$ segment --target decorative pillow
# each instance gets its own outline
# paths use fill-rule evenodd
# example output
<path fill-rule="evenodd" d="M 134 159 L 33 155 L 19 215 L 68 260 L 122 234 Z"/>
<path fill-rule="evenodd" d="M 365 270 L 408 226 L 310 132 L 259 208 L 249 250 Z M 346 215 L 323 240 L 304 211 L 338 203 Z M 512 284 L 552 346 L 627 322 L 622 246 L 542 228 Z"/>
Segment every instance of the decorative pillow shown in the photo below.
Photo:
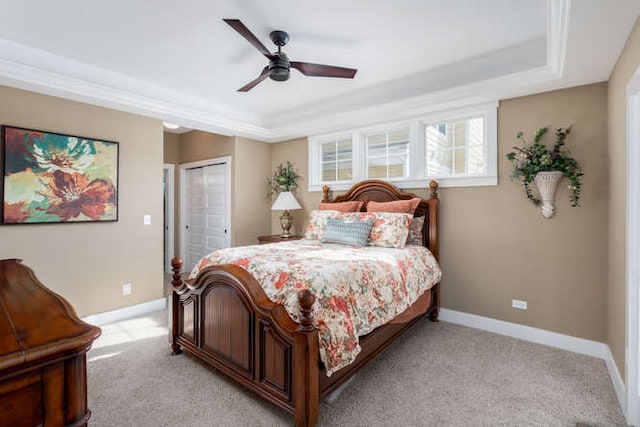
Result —
<path fill-rule="evenodd" d="M 305 233 L 305 239 L 314 240 L 319 240 L 322 238 L 326 224 L 327 218 L 335 218 L 339 216 L 340 212 L 336 210 L 311 210 L 309 218 L 309 223 L 307 226 Z"/>
<path fill-rule="evenodd" d="M 345 201 L 347 202 L 330 203 L 324 202 L 319 204 L 319 210 L 336 210 L 344 213 L 349 212 L 357 212 L 361 211 L 362 207 L 363 207 L 364 203 L 363 201 Z"/>
<path fill-rule="evenodd" d="M 421 216 L 419 217 L 414 217 L 411 222 L 409 232 L 407 239 L 406 245 L 424 245 L 423 238 L 423 231 L 425 216 Z"/>
<path fill-rule="evenodd" d="M 348 213 L 342 214 L 339 218 L 346 220 L 358 220 L 362 221 L 374 219 L 374 224 L 369 234 L 368 245 L 377 246 L 397 248 L 402 248 L 405 246 L 412 218 L 412 214 L 404 213 L 374 212 L 364 212 L 360 213 Z"/>
<path fill-rule="evenodd" d="M 367 204 L 367 212 L 386 212 L 407 213 L 414 214 L 415 210 L 420 203 L 421 199 L 417 198 L 413 198 L 408 200 L 400 200 L 388 202 L 378 202 L 372 201 Z"/>
<path fill-rule="evenodd" d="M 359 221 L 360 220 L 346 221 L 341 219 L 331 218 L 327 218 L 326 223 L 326 227 L 321 241 L 327 243 L 339 243 L 354 246 L 367 246 L 368 242 L 368 237 L 374 222 L 373 220 Z"/>

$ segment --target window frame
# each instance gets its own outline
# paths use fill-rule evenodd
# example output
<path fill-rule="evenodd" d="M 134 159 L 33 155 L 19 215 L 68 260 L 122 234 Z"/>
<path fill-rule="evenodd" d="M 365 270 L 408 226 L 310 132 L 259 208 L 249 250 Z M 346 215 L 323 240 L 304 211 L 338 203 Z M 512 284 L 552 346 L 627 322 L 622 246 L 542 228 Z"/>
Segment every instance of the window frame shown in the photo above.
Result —
<path fill-rule="evenodd" d="M 353 142 L 352 137 L 345 135 L 344 137 L 340 137 L 330 138 L 320 142 L 318 144 L 319 153 L 320 159 L 319 163 L 320 167 L 321 177 L 323 174 L 323 166 L 328 163 L 323 160 L 323 154 L 322 147 L 327 144 L 333 144 L 335 148 L 335 161 L 334 159 L 336 179 L 337 180 L 328 182 L 349 182 L 352 180 L 342 180 L 338 179 L 340 172 L 340 163 L 346 161 L 351 162 L 351 175 L 353 176 L 354 153 Z M 351 157 L 348 159 L 340 159 L 340 153 L 338 147 L 340 143 L 348 140 L 351 142 Z"/>
<path fill-rule="evenodd" d="M 411 179 L 412 163 L 411 165 L 412 153 L 412 144 L 413 140 L 412 135 L 412 123 L 408 121 L 402 121 L 363 128 L 358 131 L 359 144 L 363 159 L 363 172 L 362 179 L 353 182 L 358 182 L 365 179 L 378 179 L 390 182 L 402 182 Z M 387 135 L 392 132 L 407 129 L 408 129 L 409 138 L 408 151 L 409 158 L 408 167 L 408 177 L 374 178 L 368 178 L 368 150 L 367 139 L 368 135 L 386 133 Z M 388 160 L 388 152 L 387 154 L 387 162 Z"/>
<path fill-rule="evenodd" d="M 436 179 L 441 187 L 497 186 L 498 182 L 497 173 L 497 114 L 498 102 L 494 101 L 465 107 L 432 112 L 404 120 L 371 125 L 328 134 L 308 137 L 309 155 L 309 183 L 308 188 L 310 192 L 321 191 L 324 185 L 329 185 L 334 190 L 348 190 L 354 184 L 368 178 L 366 135 L 392 131 L 403 128 L 409 128 L 409 178 L 391 178 L 383 179 L 403 189 L 427 187 L 430 179 Z M 483 118 L 483 139 L 484 173 L 475 175 L 428 177 L 426 173 L 426 146 L 425 139 L 427 126 L 470 119 L 478 117 Z M 347 138 L 351 136 L 352 146 L 352 180 L 323 182 L 321 166 L 322 162 L 320 147 L 323 143 Z"/>
<path fill-rule="evenodd" d="M 352 131 L 346 132 L 339 132 L 323 135 L 316 138 L 309 138 L 309 191 L 321 191 L 324 185 L 331 185 L 332 188 L 350 188 L 357 180 L 357 170 L 359 169 L 360 155 L 357 145 L 356 134 Z M 322 157 L 321 146 L 326 143 L 331 142 L 336 142 L 345 139 L 351 139 L 352 145 L 352 180 L 332 181 L 328 182 L 322 181 Z M 313 145 L 311 142 L 313 139 Z"/>

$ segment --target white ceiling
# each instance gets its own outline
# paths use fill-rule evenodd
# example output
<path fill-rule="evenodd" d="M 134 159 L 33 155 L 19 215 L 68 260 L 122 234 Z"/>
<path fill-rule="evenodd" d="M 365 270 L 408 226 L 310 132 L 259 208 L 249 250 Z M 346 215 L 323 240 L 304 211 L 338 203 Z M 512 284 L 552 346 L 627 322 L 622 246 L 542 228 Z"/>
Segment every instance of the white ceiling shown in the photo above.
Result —
<path fill-rule="evenodd" d="M 0 83 L 152 116 L 192 128 L 274 141 L 414 114 L 419 111 L 606 80 L 640 11 L 639 0 L 349 0 L 298 1 L 294 0 L 113 0 L 95 3 L 84 0 L 0 0 L 3 17 L 0 27 Z M 238 18 L 270 49 L 277 50 L 268 38 L 272 29 L 287 30 L 291 41 L 282 49 L 294 60 L 358 68 L 354 80 L 306 77 L 294 70 L 288 82 L 266 80 L 246 94 L 235 90 L 257 77 L 268 60 L 221 19 Z"/>

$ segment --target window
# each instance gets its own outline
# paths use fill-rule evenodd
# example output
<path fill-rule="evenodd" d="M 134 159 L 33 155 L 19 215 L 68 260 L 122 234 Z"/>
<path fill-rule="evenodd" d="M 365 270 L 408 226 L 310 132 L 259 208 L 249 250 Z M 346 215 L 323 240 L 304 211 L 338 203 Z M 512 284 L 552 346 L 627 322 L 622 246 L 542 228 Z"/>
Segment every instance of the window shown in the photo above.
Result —
<path fill-rule="evenodd" d="M 321 159 L 322 181 L 326 182 L 347 181 L 351 180 L 353 175 L 352 170 L 352 164 L 353 160 L 352 153 L 352 143 L 351 138 L 344 138 L 331 141 L 320 144 L 322 161 Z"/>
<path fill-rule="evenodd" d="M 379 133 L 373 133 L 365 135 L 366 143 L 367 177 L 380 179 L 397 178 L 405 178 L 409 177 L 409 128 L 392 131 Z"/>
<path fill-rule="evenodd" d="M 315 142 L 310 148 L 310 157 L 319 160 L 309 165 L 312 169 L 311 175 L 315 177 L 316 186 L 320 189 L 325 182 L 330 184 L 343 182 L 347 183 L 354 182 L 353 174 L 354 158 L 353 143 L 351 134 L 347 135 L 343 134 L 335 137 L 325 137 Z"/>
<path fill-rule="evenodd" d="M 453 122 L 427 125 L 424 133 L 425 137 L 427 177 L 461 176 L 482 174 L 484 170 L 484 121 L 482 116 Z"/>
<path fill-rule="evenodd" d="M 438 179 L 441 187 L 462 186 L 497 185 L 497 102 L 433 113 L 404 121 L 355 129 L 343 133 L 309 138 L 309 191 L 320 191 L 324 184 L 330 184 L 333 190 L 345 190 L 355 183 L 365 179 L 381 179 L 391 181 L 400 188 L 416 188 L 427 187 L 429 179 Z"/>

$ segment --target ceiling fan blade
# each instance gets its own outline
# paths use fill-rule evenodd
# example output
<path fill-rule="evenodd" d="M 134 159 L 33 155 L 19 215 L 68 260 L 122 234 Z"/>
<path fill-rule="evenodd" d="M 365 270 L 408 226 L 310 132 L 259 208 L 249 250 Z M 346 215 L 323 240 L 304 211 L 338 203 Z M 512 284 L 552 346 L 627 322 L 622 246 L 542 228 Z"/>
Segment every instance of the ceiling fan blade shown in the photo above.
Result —
<path fill-rule="evenodd" d="M 240 92 L 247 92 L 261 82 L 268 76 L 269 72 L 268 66 L 265 66 L 258 78 L 255 79 L 241 88 L 236 91 Z"/>
<path fill-rule="evenodd" d="M 354 69 L 341 67 L 326 65 L 291 61 L 290 66 L 299 70 L 303 74 L 307 76 L 331 77 L 338 78 L 353 78 L 357 72 L 357 69 Z"/>
<path fill-rule="evenodd" d="M 272 60 L 273 55 L 241 21 L 236 19 L 222 19 L 229 25 L 234 29 L 255 47 L 264 55 L 268 58 Z"/>

